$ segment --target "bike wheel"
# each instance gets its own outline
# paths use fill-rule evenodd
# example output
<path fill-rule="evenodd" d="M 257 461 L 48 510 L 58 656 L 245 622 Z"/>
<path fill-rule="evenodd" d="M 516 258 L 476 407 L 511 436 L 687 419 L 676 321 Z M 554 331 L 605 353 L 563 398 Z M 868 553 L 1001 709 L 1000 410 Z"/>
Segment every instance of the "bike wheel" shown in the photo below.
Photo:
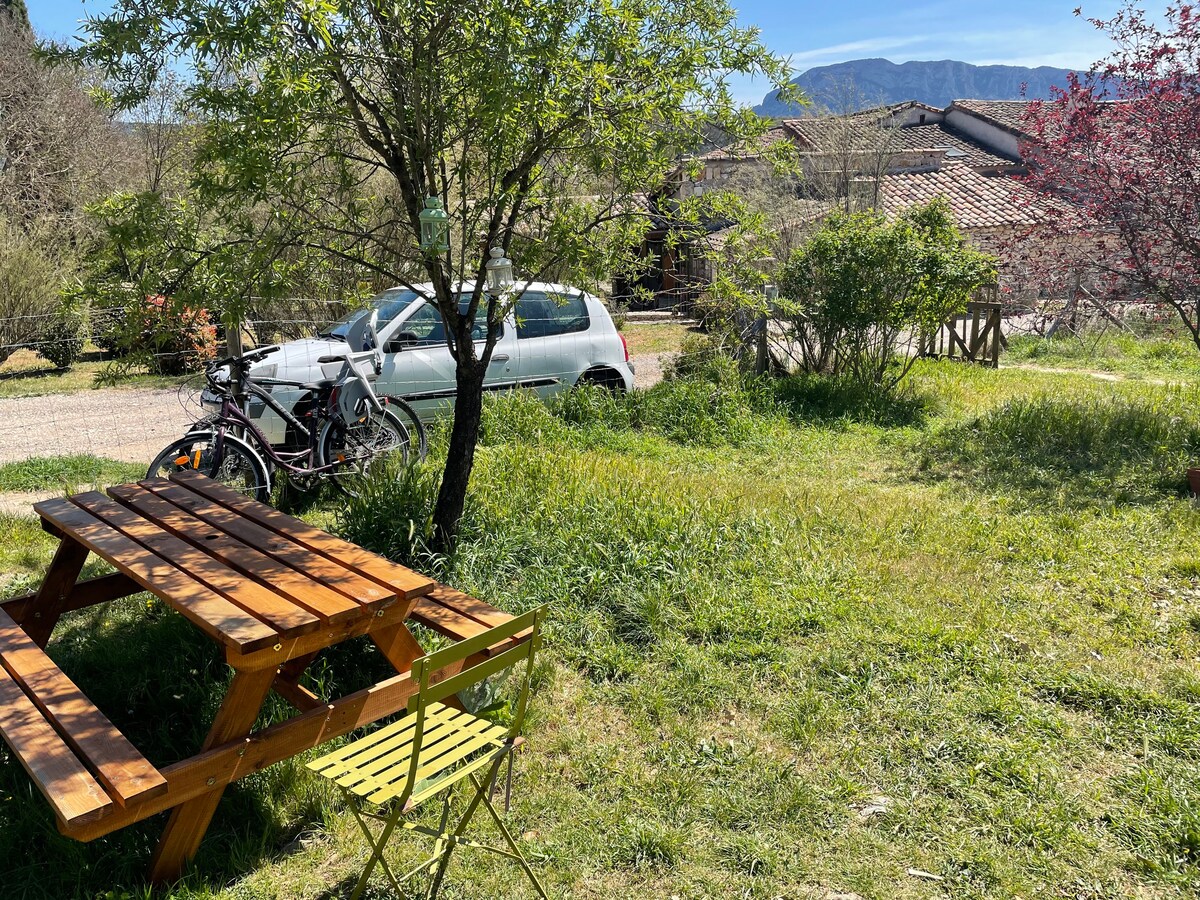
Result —
<path fill-rule="evenodd" d="M 357 497 L 370 479 L 383 475 L 389 465 L 403 465 L 407 464 L 410 442 L 409 433 L 399 417 L 386 406 L 380 411 L 371 410 L 360 420 L 348 424 L 340 419 L 331 419 L 325 422 L 319 440 L 320 464 L 335 466 L 329 474 L 336 487 L 348 496 Z"/>
<path fill-rule="evenodd" d="M 228 434 L 220 436 L 214 431 L 191 432 L 169 445 L 154 459 L 147 472 L 147 478 L 165 478 L 177 471 L 194 470 L 224 484 L 253 499 L 263 502 L 270 500 L 270 480 L 267 468 L 257 453 L 245 442 Z"/>
<path fill-rule="evenodd" d="M 426 458 L 428 451 L 428 438 L 427 431 L 417 413 L 409 403 L 400 397 L 392 395 L 380 395 L 379 399 L 386 403 L 388 409 L 395 413 L 408 431 L 410 440 L 410 452 L 414 457 L 414 461 L 422 461 Z"/>

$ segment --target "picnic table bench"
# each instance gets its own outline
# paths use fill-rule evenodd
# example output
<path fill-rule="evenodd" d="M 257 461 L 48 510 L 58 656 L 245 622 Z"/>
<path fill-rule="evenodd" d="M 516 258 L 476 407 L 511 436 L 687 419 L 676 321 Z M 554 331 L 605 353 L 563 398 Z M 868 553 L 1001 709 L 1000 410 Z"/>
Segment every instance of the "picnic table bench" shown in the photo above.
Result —
<path fill-rule="evenodd" d="M 426 654 L 407 626 L 414 621 L 458 642 L 513 618 L 500 610 L 244 496 L 195 472 L 175 475 L 35 504 L 44 528 L 61 541 L 39 590 L 0 603 L 0 734 L 50 805 L 62 834 L 86 842 L 166 810 L 171 812 L 151 862 L 150 881 L 174 880 L 198 848 L 226 786 L 265 767 L 403 710 L 418 688 L 410 676 L 411 662 Z M 62 614 L 143 591 L 151 592 L 217 643 L 235 673 L 202 747 L 193 757 L 159 768 L 146 759 L 44 651 Z M 397 674 L 367 688 L 332 700 L 320 697 L 299 682 L 320 650 L 362 635 L 374 642 Z M 272 690 L 297 709 L 291 718 L 252 733 L 254 723 Z M 117 571 L 82 582 L 78 578 L 89 552 L 109 562 Z M 527 638 L 523 633 L 481 654 L 492 656 Z M 457 674 L 463 663 L 435 675 L 434 681 Z"/>

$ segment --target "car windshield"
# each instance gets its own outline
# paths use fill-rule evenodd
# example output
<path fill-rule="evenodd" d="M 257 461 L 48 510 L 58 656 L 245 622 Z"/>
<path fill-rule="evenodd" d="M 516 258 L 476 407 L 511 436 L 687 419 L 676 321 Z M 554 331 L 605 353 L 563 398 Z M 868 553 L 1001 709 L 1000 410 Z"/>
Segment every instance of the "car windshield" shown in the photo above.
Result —
<path fill-rule="evenodd" d="M 420 296 L 415 292 L 407 289 L 395 288 L 383 292 L 371 299 L 368 304 L 368 308 L 372 307 L 378 310 L 379 316 L 378 327 L 382 328 L 411 305 Z M 351 323 L 365 312 L 361 307 L 351 311 L 319 333 L 319 337 L 328 338 L 344 339 Z"/>

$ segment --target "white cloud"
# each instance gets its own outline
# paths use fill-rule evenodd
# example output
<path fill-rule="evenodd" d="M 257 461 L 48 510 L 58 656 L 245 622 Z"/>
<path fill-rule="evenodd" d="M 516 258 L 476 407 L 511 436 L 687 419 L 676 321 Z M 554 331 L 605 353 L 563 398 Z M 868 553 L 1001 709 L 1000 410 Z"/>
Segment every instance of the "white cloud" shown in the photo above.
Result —
<path fill-rule="evenodd" d="M 788 57 L 792 65 L 798 69 L 823 64 L 829 62 L 839 62 L 862 57 L 863 54 L 876 54 L 925 42 L 927 38 L 923 36 L 894 36 L 848 42 L 815 49 L 802 51 L 793 53 Z"/>

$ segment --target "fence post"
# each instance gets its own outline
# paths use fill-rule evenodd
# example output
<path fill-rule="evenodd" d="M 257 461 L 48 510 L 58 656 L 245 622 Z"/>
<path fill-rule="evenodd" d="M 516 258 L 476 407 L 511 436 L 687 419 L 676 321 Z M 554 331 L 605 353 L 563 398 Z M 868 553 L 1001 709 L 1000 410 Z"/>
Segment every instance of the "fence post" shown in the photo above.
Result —
<path fill-rule="evenodd" d="M 992 332 L 991 367 L 998 369 L 1001 346 L 1003 337 L 1002 332 L 1002 319 L 999 305 L 997 304 L 990 312 L 989 318 L 992 323 Z"/>
<path fill-rule="evenodd" d="M 769 364 L 769 349 L 768 345 L 769 317 L 775 308 L 775 304 L 778 299 L 778 287 L 772 284 L 766 284 L 764 288 L 764 295 L 766 302 L 765 309 L 756 322 L 757 340 L 755 370 L 757 375 L 767 375 Z"/>

